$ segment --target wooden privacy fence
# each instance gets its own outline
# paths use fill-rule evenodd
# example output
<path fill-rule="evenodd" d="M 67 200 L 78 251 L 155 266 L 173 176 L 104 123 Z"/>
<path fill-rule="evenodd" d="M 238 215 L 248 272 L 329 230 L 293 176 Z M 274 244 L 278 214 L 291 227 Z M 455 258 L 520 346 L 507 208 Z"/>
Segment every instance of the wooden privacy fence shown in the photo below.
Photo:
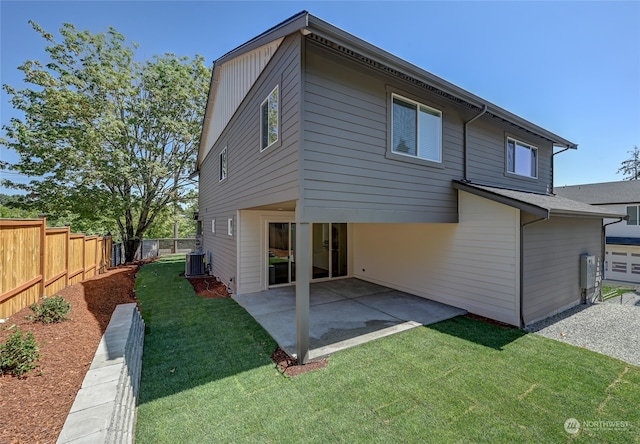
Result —
<path fill-rule="evenodd" d="M 43 296 L 52 296 L 65 287 L 79 282 L 104 272 L 111 262 L 111 237 L 88 236 L 83 234 L 70 234 L 70 227 L 58 228 L 46 228 L 46 218 L 35 220 L 0 219 L 0 319 L 9 317 L 23 308 L 36 302 Z"/>

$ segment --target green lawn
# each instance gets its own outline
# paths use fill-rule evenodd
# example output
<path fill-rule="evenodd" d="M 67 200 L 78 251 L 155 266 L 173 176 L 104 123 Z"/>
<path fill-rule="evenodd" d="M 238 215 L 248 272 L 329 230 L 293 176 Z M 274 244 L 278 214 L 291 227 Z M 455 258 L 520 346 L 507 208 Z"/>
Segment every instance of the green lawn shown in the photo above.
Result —
<path fill-rule="evenodd" d="M 138 444 L 230 442 L 236 443 L 329 442 L 529 442 L 640 442 L 640 368 L 589 351 L 516 330 L 503 329 L 466 318 L 457 318 L 428 327 L 420 327 L 331 355 L 328 367 L 291 378 L 281 375 L 268 357 L 277 345 L 255 321 L 231 299 L 206 299 L 195 296 L 188 282 L 177 275 L 184 270 L 184 258 L 171 257 L 143 267 L 138 275 L 136 289 L 146 324 L 146 332 L 136 438 Z M 572 436 L 564 430 L 564 422 L 571 417 L 588 426 Z"/>
<path fill-rule="evenodd" d="M 613 284 L 603 284 L 602 290 L 603 300 L 611 299 L 612 298 L 618 297 L 623 294 L 635 291 L 635 287 L 629 285 Z"/>

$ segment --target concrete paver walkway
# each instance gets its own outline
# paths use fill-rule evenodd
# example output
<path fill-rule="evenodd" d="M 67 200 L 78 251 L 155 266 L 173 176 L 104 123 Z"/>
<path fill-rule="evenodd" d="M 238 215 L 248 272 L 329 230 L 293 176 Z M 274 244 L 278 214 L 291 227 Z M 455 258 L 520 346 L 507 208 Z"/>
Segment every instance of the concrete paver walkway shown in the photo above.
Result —
<path fill-rule="evenodd" d="M 313 283 L 310 287 L 310 347 L 309 358 L 313 359 L 378 338 L 419 326 L 434 323 L 467 313 L 464 310 L 365 281 L 352 278 Z M 234 295 L 233 298 L 251 314 L 288 354 L 295 355 L 296 340 L 295 285 L 270 289 L 259 293 Z"/>

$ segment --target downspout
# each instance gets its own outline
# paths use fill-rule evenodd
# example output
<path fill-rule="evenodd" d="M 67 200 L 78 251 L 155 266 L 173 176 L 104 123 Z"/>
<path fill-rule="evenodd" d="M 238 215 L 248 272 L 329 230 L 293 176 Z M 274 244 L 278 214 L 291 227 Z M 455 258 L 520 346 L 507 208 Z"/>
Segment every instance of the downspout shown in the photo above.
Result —
<path fill-rule="evenodd" d="M 487 105 L 483 105 L 482 111 L 471 119 L 464 123 L 463 146 L 463 182 L 468 183 L 471 181 L 468 178 L 468 144 L 467 139 L 468 129 L 468 125 L 476 120 L 485 114 L 488 110 Z"/>
<path fill-rule="evenodd" d="M 570 147 L 566 147 L 566 148 L 552 154 L 551 165 L 552 176 L 550 189 L 548 192 L 553 194 L 554 192 L 554 177 L 555 173 L 554 156 L 555 156 L 570 149 Z"/>
<path fill-rule="evenodd" d="M 601 234 L 601 283 L 604 279 L 605 264 L 606 246 L 606 227 L 613 224 L 616 224 L 628 219 L 628 215 L 624 217 L 619 217 L 617 221 L 610 222 L 602 225 Z M 602 283 L 599 288 L 599 300 L 602 301 Z"/>
<path fill-rule="evenodd" d="M 557 152 L 553 153 L 553 157 L 554 156 L 561 153 L 566 151 L 570 149 L 570 147 L 566 147 L 568 148 L 565 148 Z"/>
<path fill-rule="evenodd" d="M 545 216 L 520 225 L 520 271 L 519 269 L 520 274 L 519 309 L 520 324 L 520 328 L 525 328 L 524 317 L 523 303 L 524 283 L 524 269 L 523 265 L 524 259 L 524 227 L 548 220 L 550 215 Z"/>

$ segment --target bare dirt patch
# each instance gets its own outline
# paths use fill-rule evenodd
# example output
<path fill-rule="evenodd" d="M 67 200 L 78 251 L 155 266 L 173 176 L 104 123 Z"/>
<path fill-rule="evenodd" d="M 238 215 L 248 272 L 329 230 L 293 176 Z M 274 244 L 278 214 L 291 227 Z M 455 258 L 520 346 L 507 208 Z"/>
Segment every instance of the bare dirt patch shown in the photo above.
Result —
<path fill-rule="evenodd" d="M 139 264 L 123 266 L 64 289 L 57 293 L 71 304 L 70 319 L 60 323 L 44 324 L 28 320 L 24 317 L 34 313 L 28 307 L 10 317 L 5 324 L 0 324 L 0 342 L 4 343 L 8 335 L 18 328 L 24 333 L 31 331 L 39 345 L 42 356 L 37 363 L 39 367 L 20 378 L 9 375 L 0 375 L 0 443 L 52 443 L 56 441 L 110 319 L 115 308 L 118 304 L 135 302 L 134 283 Z"/>

